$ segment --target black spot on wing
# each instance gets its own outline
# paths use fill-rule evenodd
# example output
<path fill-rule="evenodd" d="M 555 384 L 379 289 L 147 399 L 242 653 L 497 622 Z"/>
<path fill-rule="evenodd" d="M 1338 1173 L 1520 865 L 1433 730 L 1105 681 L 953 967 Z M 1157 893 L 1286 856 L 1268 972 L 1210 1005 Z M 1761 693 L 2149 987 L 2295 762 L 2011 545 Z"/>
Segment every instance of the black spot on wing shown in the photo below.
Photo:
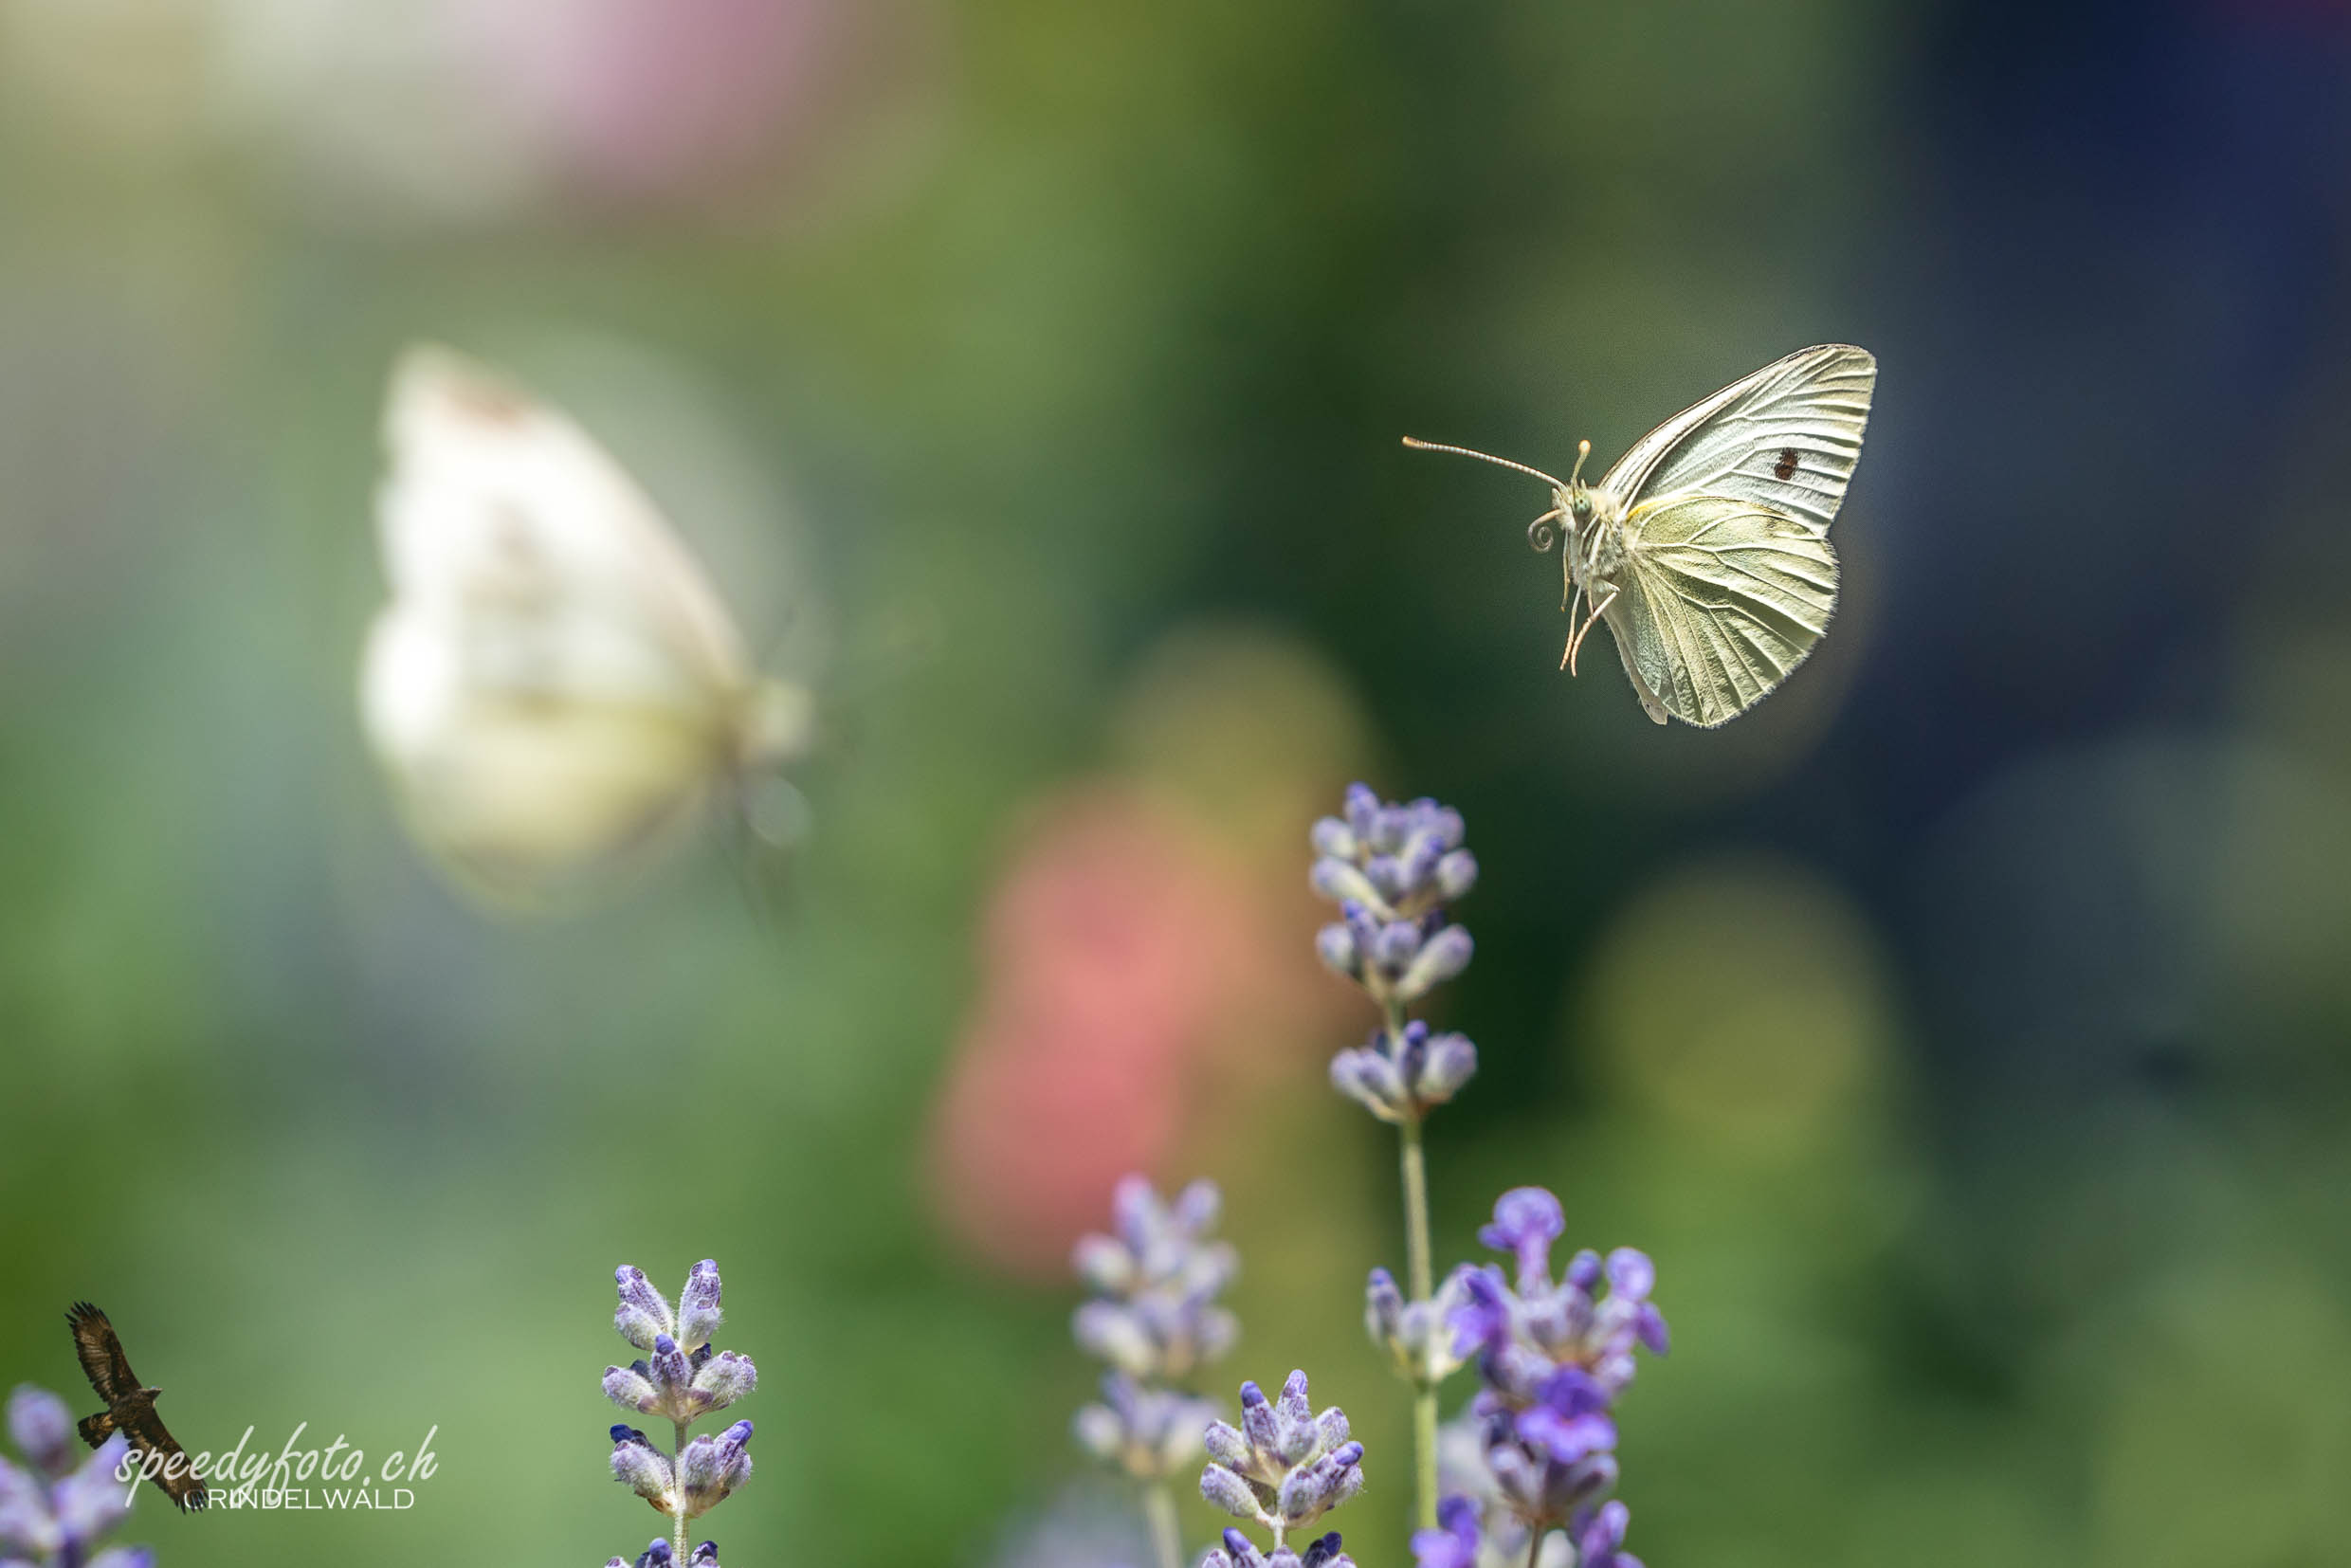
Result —
<path fill-rule="evenodd" d="M 1798 454 L 1794 447 L 1785 447 L 1780 451 L 1773 469 L 1775 477 L 1784 482 L 1790 479 L 1795 471 L 1798 462 Z"/>

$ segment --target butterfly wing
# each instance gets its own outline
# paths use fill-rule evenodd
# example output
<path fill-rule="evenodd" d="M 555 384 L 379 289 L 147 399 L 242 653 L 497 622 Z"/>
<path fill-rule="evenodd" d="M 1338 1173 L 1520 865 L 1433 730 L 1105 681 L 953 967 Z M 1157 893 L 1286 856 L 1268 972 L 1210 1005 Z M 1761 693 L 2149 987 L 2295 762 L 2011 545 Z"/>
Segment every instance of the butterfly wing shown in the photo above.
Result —
<path fill-rule="evenodd" d="M 1809 347 L 1763 368 L 1668 420 L 1635 445 L 1609 472 L 1601 485 L 1631 507 L 1644 498 L 1698 492 L 1758 503 L 1825 532 L 1839 508 L 1860 451 L 1874 388 L 1876 361 L 1869 352 L 1848 344 Z"/>
<path fill-rule="evenodd" d="M 1635 688 L 1653 720 L 1665 722 L 1665 712 L 1703 727 L 1716 727 L 1761 701 L 1812 651 L 1834 612 L 1838 567 L 1826 535 L 1806 521 L 1742 498 L 1703 494 L 1679 496 L 1636 507 L 1626 521 L 1627 561 L 1606 617 Z"/>
<path fill-rule="evenodd" d="M 379 535 L 393 597 L 369 635 L 361 699 L 372 740 L 398 783 L 418 835 L 464 879 L 504 902 L 526 902 L 566 873 L 623 855 L 683 818 L 734 755 L 737 729 L 754 685 L 739 637 L 701 571 L 625 470 L 568 418 L 444 349 L 413 349 L 396 368 L 386 419 L 390 466 L 377 499 Z"/>

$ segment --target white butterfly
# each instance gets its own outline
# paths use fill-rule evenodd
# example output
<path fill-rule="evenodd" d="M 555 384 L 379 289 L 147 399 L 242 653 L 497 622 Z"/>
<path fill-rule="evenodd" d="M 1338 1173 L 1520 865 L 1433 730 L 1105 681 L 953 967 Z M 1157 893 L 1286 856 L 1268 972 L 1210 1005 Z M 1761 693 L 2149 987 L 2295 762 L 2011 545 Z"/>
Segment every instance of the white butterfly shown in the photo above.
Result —
<path fill-rule="evenodd" d="M 1596 621 L 1606 620 L 1635 691 L 1650 719 L 1718 727 L 1763 699 L 1806 657 L 1823 634 L 1835 608 L 1839 568 L 1827 536 L 1859 456 L 1874 386 L 1875 357 L 1850 345 L 1819 345 L 1780 359 L 1683 411 L 1644 437 L 1594 486 L 1578 479 L 1591 444 L 1583 441 L 1568 482 L 1483 452 L 1406 439 L 1406 446 L 1479 458 L 1538 478 L 1552 487 L 1554 507 L 1528 527 L 1538 551 L 1563 540 L 1564 599 L 1572 629 L 1562 665 L 1573 670 L 1579 647 Z M 1593 607 L 1579 629 L 1573 622 L 1578 597 Z"/>
<path fill-rule="evenodd" d="M 372 625 L 362 666 L 361 711 L 372 744 L 397 785 L 415 834 L 463 883 L 502 903 L 538 904 L 589 874 L 660 844 L 707 798 L 761 778 L 805 751 L 813 722 L 809 692 L 758 676 L 729 616 L 698 565 L 625 470 L 567 417 L 445 348 L 411 347 L 393 373 L 385 420 L 390 467 L 377 494 L 377 523 L 392 599 Z"/>

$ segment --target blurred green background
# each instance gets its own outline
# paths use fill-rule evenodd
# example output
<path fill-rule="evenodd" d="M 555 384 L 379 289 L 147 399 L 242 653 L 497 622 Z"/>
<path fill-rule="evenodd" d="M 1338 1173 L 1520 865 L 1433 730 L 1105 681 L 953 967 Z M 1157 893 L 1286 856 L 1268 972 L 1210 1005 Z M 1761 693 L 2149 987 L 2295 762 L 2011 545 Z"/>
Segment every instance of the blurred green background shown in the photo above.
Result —
<path fill-rule="evenodd" d="M 2340 433 L 2351 412 L 2351 13 L 2327 0 L 1535 5 L 857 0 L 0 0 L 0 1377 L 79 1392 L 61 1309 L 100 1301 L 190 1448 L 343 1434 L 376 1457 L 436 1428 L 441 1468 L 406 1513 L 134 1515 L 165 1564 L 592 1561 L 641 1549 L 659 1521 L 605 1477 L 612 1266 L 724 1267 L 731 1346 L 757 1359 L 756 1478 L 706 1523 L 733 1565 L 1060 1562 L 1007 1540 L 1080 1475 L 1066 1419 L 1089 1389 L 1057 1259 L 1126 1165 L 1226 1183 L 1245 1337 L 1225 1381 L 1306 1367 L 1370 1445 L 1371 1490 L 1339 1521 L 1365 1568 L 1404 1561 L 1405 1407 L 1358 1326 L 1364 1268 L 1401 1258 L 1389 1134 L 1326 1090 L 1321 1064 L 1370 1021 L 1312 962 L 1304 828 L 1350 775 L 1460 806 L 1485 875 L 1463 913 L 1481 948 L 1442 1015 L 1479 1043 L 1485 1071 L 1431 1130 L 1440 1260 L 1462 1259 L 1500 1189 L 1553 1185 L 1578 1243 L 1651 1250 L 1676 1341 L 1622 1409 L 1632 1545 L 1652 1565 L 2330 1563 L 2351 1535 L 2351 640 Z M 489 358 L 572 410 L 644 478 L 762 649 L 820 643 L 830 742 L 800 777 L 816 827 L 773 900 L 714 838 L 570 919 L 500 922 L 455 897 L 405 838 L 355 720 L 356 652 L 383 590 L 369 520 L 384 373 L 419 336 Z M 1788 350 L 1821 339 L 1869 345 L 1883 365 L 1868 451 L 1837 529 L 1846 596 L 1820 655 L 1727 731 L 1653 730 L 1602 651 L 1569 684 L 1554 560 L 1525 550 L 1534 486 L 1396 447 L 1406 432 L 1558 466 L 1587 436 L 1604 460 L 1671 410 Z"/>

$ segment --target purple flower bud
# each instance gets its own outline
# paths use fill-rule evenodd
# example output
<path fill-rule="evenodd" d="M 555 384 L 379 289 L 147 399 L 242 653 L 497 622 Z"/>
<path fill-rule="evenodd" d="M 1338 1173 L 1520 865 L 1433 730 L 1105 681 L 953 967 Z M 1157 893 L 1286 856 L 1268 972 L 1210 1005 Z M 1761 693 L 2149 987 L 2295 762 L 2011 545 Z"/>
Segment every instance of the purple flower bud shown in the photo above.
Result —
<path fill-rule="evenodd" d="M 1236 1518 L 1256 1519 L 1261 1511 L 1255 1492 L 1243 1477 L 1230 1468 L 1212 1463 L 1204 1468 L 1200 1480 L 1200 1493 L 1205 1501 Z"/>
<path fill-rule="evenodd" d="M 686 1350 L 691 1351 L 708 1343 L 721 1322 L 721 1283 L 718 1267 L 713 1260 L 704 1259 L 694 1265 L 679 1302 L 677 1339 Z"/>
<path fill-rule="evenodd" d="M 1424 1107 L 1448 1103 L 1478 1069 L 1475 1047 L 1463 1033 L 1449 1032 L 1430 1037 L 1415 1079 L 1411 1085 L 1412 1092 Z"/>
<path fill-rule="evenodd" d="M 610 1461 L 614 1477 L 665 1513 L 674 1512 L 673 1487 L 675 1473 L 671 1459 L 656 1450 L 643 1432 L 620 1424 L 611 1429 L 614 1446 Z"/>
<path fill-rule="evenodd" d="M 64 1402 L 54 1394 L 27 1383 L 13 1390 L 7 1406 L 7 1422 L 14 1445 L 34 1467 L 53 1481 L 73 1469 L 76 1454 L 73 1419 Z"/>
<path fill-rule="evenodd" d="M 1478 873 L 1478 865 L 1474 855 L 1465 849 L 1455 849 L 1443 855 L 1433 866 L 1432 879 L 1441 901 L 1450 903 L 1465 896 L 1474 887 Z"/>
<path fill-rule="evenodd" d="M 673 1568 L 674 1558 L 670 1543 L 665 1540 L 656 1538 L 637 1559 L 636 1568 Z"/>
<path fill-rule="evenodd" d="M 1339 1407 L 1334 1406 L 1324 1411 L 1315 1421 L 1316 1443 L 1319 1449 L 1327 1452 L 1349 1443 L 1351 1430 L 1347 1417 Z M 1355 1446 L 1359 1459 L 1361 1444 Z"/>
<path fill-rule="evenodd" d="M 1315 1451 L 1315 1422 L 1308 1393 L 1308 1379 L 1303 1369 L 1292 1371 L 1273 1407 L 1279 1433 L 1276 1449 L 1285 1463 L 1297 1464 Z"/>
<path fill-rule="evenodd" d="M 1391 1273 L 1383 1267 L 1374 1267 L 1367 1280 L 1365 1305 L 1365 1325 L 1370 1338 L 1376 1344 L 1393 1348 L 1398 1339 L 1405 1304 L 1400 1289 Z"/>
<path fill-rule="evenodd" d="M 704 1541 L 697 1546 L 690 1561 L 689 1568 L 720 1568 L 717 1548 L 714 1541 Z"/>
<path fill-rule="evenodd" d="M 1325 858 L 1315 862 L 1310 871 L 1309 885 L 1316 894 L 1325 899 L 1344 903 L 1351 902 L 1383 909 L 1388 906 L 1388 899 L 1379 880 L 1350 862 L 1334 858 Z"/>
<path fill-rule="evenodd" d="M 1336 817 L 1324 817 L 1317 820 L 1310 830 L 1309 842 L 1318 857 L 1334 857 L 1347 862 L 1356 859 L 1358 847 L 1355 834 L 1345 822 Z"/>
<path fill-rule="evenodd" d="M 1545 1188 L 1524 1187 L 1506 1191 L 1496 1202 L 1493 1222 L 1480 1230 L 1479 1241 L 1491 1249 L 1514 1250 L 1517 1256 L 1520 1293 L 1528 1294 L 1548 1285 L 1548 1259 L 1552 1245 L 1564 1231 L 1564 1215 L 1558 1198 Z"/>
<path fill-rule="evenodd" d="M 1208 1425 L 1203 1433 L 1204 1446 L 1213 1463 L 1238 1470 L 1248 1465 L 1249 1445 L 1240 1431 L 1225 1421 L 1217 1420 Z"/>
<path fill-rule="evenodd" d="M 679 1460 L 678 1470 L 684 1495 L 685 1516 L 690 1519 L 706 1512 L 732 1492 L 751 1473 L 752 1462 L 744 1447 L 753 1432 L 750 1421 L 738 1421 L 721 1434 L 699 1436 L 688 1443 Z"/>
<path fill-rule="evenodd" d="M 1355 1568 L 1352 1560 L 1341 1551 L 1341 1538 L 1338 1532 L 1330 1532 L 1308 1544 L 1301 1559 L 1301 1568 Z"/>
<path fill-rule="evenodd" d="M 1634 1321 L 1634 1332 L 1637 1341 L 1660 1357 L 1668 1354 L 1669 1346 L 1668 1326 L 1660 1311 L 1652 1304 L 1643 1301 Z"/>
<path fill-rule="evenodd" d="M 1370 956 L 1372 965 L 1386 975 L 1401 975 L 1413 964 L 1423 946 L 1418 927 L 1414 922 L 1400 921 L 1379 926 L 1374 939 Z"/>
<path fill-rule="evenodd" d="M 1275 1450 L 1279 1445 L 1279 1427 L 1276 1415 L 1260 1387 L 1253 1381 L 1244 1381 L 1240 1390 L 1242 1428 L 1252 1449 L 1267 1452 Z"/>
<path fill-rule="evenodd" d="M 1448 1323 L 1455 1335 L 1455 1356 L 1492 1355 L 1508 1342 L 1512 1327 L 1508 1298 L 1504 1286 L 1496 1270 L 1465 1265 L 1457 1268 L 1450 1280 L 1457 1284 L 1458 1304 L 1448 1316 Z"/>
<path fill-rule="evenodd" d="M 1072 1332 L 1078 1346 L 1086 1353 L 1121 1369 L 1141 1376 L 1154 1372 L 1158 1358 L 1158 1347 L 1136 1313 L 1119 1302 L 1096 1301 L 1082 1304 L 1072 1316 Z"/>
<path fill-rule="evenodd" d="M 1194 1238 L 1201 1237 L 1213 1229 L 1221 1215 L 1221 1194 L 1214 1182 L 1196 1178 L 1182 1190 L 1170 1207 L 1170 1218 L 1174 1227 Z"/>
<path fill-rule="evenodd" d="M 1332 923 L 1320 928 L 1316 939 L 1317 956 L 1325 967 L 1343 978 L 1358 978 L 1361 972 L 1361 957 L 1354 935 L 1344 923 Z"/>
<path fill-rule="evenodd" d="M 1072 1269 L 1089 1289 L 1105 1294 L 1121 1293 L 1132 1285 L 1136 1273 L 1136 1261 L 1131 1250 L 1116 1238 L 1096 1232 L 1082 1236 L 1072 1249 Z"/>
<path fill-rule="evenodd" d="M 1613 1296 L 1636 1302 L 1645 1300 L 1655 1284 L 1655 1267 L 1645 1253 L 1631 1248 L 1619 1248 L 1608 1255 L 1606 1271 Z"/>
<path fill-rule="evenodd" d="M 60 1544 L 71 1548 L 75 1556 L 81 1556 L 121 1522 L 130 1509 L 130 1487 L 114 1478 L 130 1451 L 128 1439 L 120 1431 L 110 1436 L 76 1468 L 49 1488 L 48 1503 Z"/>
<path fill-rule="evenodd" d="M 691 1386 L 694 1395 L 697 1413 L 706 1413 L 722 1409 L 756 1391 L 757 1378 L 756 1366 L 750 1358 L 732 1352 L 721 1352 L 704 1362 L 694 1374 Z"/>
<path fill-rule="evenodd" d="M 1343 811 L 1347 824 L 1358 840 L 1369 840 L 1382 810 L 1378 796 L 1367 784 L 1357 782 L 1348 786 L 1343 798 Z"/>
<path fill-rule="evenodd" d="M 1344 1049 L 1333 1057 L 1328 1073 L 1333 1086 L 1384 1121 L 1397 1121 L 1409 1115 L 1412 1107 L 1405 1082 L 1394 1063 L 1375 1049 Z"/>
<path fill-rule="evenodd" d="M 1599 1281 L 1602 1271 L 1601 1262 L 1596 1252 L 1589 1249 L 1582 1249 L 1574 1255 L 1563 1276 L 1563 1282 L 1567 1286 L 1588 1294 Z"/>
<path fill-rule="evenodd" d="M 1620 1500 L 1613 1500 L 1595 1509 L 1588 1505 L 1575 1512 L 1568 1530 L 1576 1544 L 1577 1568 L 1640 1568 L 1638 1559 L 1621 1552 L 1629 1525 L 1629 1507 Z"/>
<path fill-rule="evenodd" d="M 615 1404 L 639 1413 L 651 1413 L 659 1403 L 659 1395 L 645 1371 L 645 1363 L 639 1362 L 628 1367 L 608 1366 L 603 1381 L 604 1394 Z"/>
<path fill-rule="evenodd" d="M 649 1284 L 644 1271 L 631 1266 L 623 1266 L 615 1271 L 620 1300 L 614 1315 L 614 1328 L 631 1344 L 641 1350 L 651 1352 L 657 1336 L 674 1331 L 675 1320 L 667 1302 Z"/>
<path fill-rule="evenodd" d="M 664 1334 L 656 1337 L 648 1367 L 649 1379 L 665 1402 L 673 1401 L 688 1388 L 693 1375 L 687 1358 L 670 1336 Z"/>
<path fill-rule="evenodd" d="M 1448 925 L 1427 940 L 1394 986 L 1394 995 L 1407 1002 L 1418 999 L 1438 985 L 1457 975 L 1468 965 L 1474 945 L 1467 929 L 1459 925 Z"/>
<path fill-rule="evenodd" d="M 1116 1412 L 1103 1405 L 1090 1404 L 1080 1408 L 1073 1419 L 1073 1434 L 1081 1449 L 1101 1463 L 1117 1464 L 1122 1459 L 1126 1429 Z"/>
<path fill-rule="evenodd" d="M 1480 1543 L 1480 1527 L 1477 1504 L 1466 1495 L 1444 1498 L 1438 1508 L 1438 1528 L 1414 1532 L 1410 1542 L 1418 1568 L 1477 1568 Z"/>

